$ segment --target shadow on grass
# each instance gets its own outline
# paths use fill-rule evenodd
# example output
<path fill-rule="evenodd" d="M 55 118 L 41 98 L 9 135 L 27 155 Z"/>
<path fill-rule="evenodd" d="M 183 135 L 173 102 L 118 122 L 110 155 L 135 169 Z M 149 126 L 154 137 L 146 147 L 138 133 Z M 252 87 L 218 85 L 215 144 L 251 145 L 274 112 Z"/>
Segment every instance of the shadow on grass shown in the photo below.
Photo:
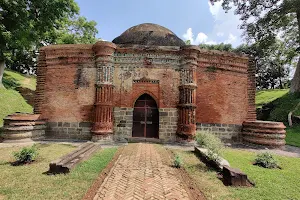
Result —
<path fill-rule="evenodd" d="M 4 72 L 3 79 L 3 84 L 6 89 L 16 89 L 16 88 L 21 86 L 21 85 L 18 81 L 18 80 L 9 75 L 5 73 Z"/>

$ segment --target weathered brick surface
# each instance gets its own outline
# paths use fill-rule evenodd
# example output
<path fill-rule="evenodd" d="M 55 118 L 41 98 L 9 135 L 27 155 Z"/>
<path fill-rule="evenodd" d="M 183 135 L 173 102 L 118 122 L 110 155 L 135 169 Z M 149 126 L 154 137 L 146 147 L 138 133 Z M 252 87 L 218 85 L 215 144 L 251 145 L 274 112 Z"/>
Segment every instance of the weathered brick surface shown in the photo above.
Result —
<path fill-rule="evenodd" d="M 93 200 L 116 199 L 116 200 L 131 199 L 177 199 L 179 200 L 190 199 L 187 192 L 178 176 L 178 172 L 170 166 L 165 164 L 161 156 L 154 146 L 153 144 L 143 144 L 130 144 L 126 147 L 105 179 Z"/>
<path fill-rule="evenodd" d="M 176 108 L 179 100 L 179 73 L 173 69 L 170 69 L 170 67 L 162 65 L 158 66 L 154 65 L 150 67 L 137 68 L 133 66 L 124 68 L 119 68 L 116 65 L 114 80 L 115 89 L 114 96 L 114 102 L 115 106 L 122 107 L 133 107 L 135 102 L 139 97 L 145 93 L 147 93 L 153 97 L 157 102 L 159 108 Z M 135 83 L 134 80 L 139 80 L 143 78 L 147 78 L 149 80 L 154 80 L 158 82 L 152 83 Z"/>
<path fill-rule="evenodd" d="M 182 125 L 183 130 L 190 128 L 194 133 L 195 123 L 206 124 L 230 124 L 241 125 L 246 119 L 251 120 L 256 119 L 254 101 L 255 87 L 254 76 L 255 70 L 253 64 L 248 68 L 249 61 L 246 57 L 228 53 L 201 50 L 194 46 L 182 48 L 176 47 L 152 47 L 147 48 L 136 46 L 116 46 L 106 41 L 115 48 L 108 53 L 99 42 L 99 52 L 95 53 L 91 45 L 58 45 L 42 48 L 40 54 L 37 83 L 38 83 L 35 100 L 35 113 L 39 113 L 50 122 L 95 122 L 96 87 L 97 81 L 100 76 L 105 83 L 105 73 L 98 73 L 102 66 L 99 62 L 109 63 L 110 84 L 114 85 L 112 103 L 115 110 L 106 114 L 114 119 L 113 126 L 115 139 L 131 137 L 132 133 L 132 113 L 135 102 L 142 94 L 147 93 L 155 99 L 160 113 L 160 119 L 159 138 L 165 141 L 174 141 L 178 122 L 178 106 L 184 106 L 183 110 L 189 107 L 191 111 L 185 113 L 182 119 L 187 123 Z M 185 88 L 195 87 L 190 84 L 197 84 L 196 95 L 191 95 L 192 101 L 187 96 L 185 105 L 179 105 L 180 94 L 179 89 L 182 81 L 186 83 Z M 70 129 L 75 127 L 63 127 L 58 130 L 48 129 L 48 135 L 60 137 L 78 137 L 78 130 Z M 222 135 L 228 138 L 236 135 L 225 131 Z M 185 77 L 187 69 L 194 69 Z M 96 56 L 101 52 L 101 59 Z M 193 56 L 188 53 L 193 51 Z M 189 94 L 187 91 L 181 94 Z M 194 63 L 192 68 L 190 62 Z M 193 114 L 196 113 L 196 120 Z M 122 108 L 126 109 L 123 113 Z"/>
<path fill-rule="evenodd" d="M 239 73 L 227 71 L 216 69 L 214 71 L 210 71 L 209 68 L 203 67 L 199 67 L 197 70 L 198 81 L 197 96 L 197 100 L 196 121 L 199 123 L 210 123 L 233 124 L 241 124 L 245 120 L 247 116 L 248 106 L 248 91 L 247 93 L 248 85 L 247 73 Z"/>

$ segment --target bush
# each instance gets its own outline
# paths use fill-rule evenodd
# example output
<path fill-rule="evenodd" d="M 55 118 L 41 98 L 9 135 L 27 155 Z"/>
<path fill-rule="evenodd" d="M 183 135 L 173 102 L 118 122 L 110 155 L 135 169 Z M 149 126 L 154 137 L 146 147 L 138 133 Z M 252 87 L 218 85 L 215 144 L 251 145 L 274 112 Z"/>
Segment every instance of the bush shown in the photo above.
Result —
<path fill-rule="evenodd" d="M 222 142 L 218 137 L 213 134 L 209 132 L 208 132 L 200 131 L 202 132 L 197 132 L 196 136 L 196 140 L 199 145 L 200 146 L 207 149 L 208 151 L 208 159 L 217 161 L 221 155 L 223 150 L 224 146 Z"/>
<path fill-rule="evenodd" d="M 255 163 L 253 164 L 266 168 L 276 168 L 280 167 L 278 165 L 278 161 L 274 158 L 272 154 L 268 152 L 263 152 L 265 153 L 261 153 L 257 154 L 255 161 Z"/>
<path fill-rule="evenodd" d="M 179 168 L 182 166 L 182 161 L 180 157 L 178 156 L 180 155 L 176 155 L 174 160 L 173 165 L 174 167 Z"/>
<path fill-rule="evenodd" d="M 14 154 L 13 154 L 15 158 L 17 163 L 25 164 L 26 163 L 30 163 L 34 161 L 38 154 L 38 152 L 36 146 L 36 145 L 31 146 L 33 147 L 26 147 L 22 148 L 19 152 L 14 152 Z"/>

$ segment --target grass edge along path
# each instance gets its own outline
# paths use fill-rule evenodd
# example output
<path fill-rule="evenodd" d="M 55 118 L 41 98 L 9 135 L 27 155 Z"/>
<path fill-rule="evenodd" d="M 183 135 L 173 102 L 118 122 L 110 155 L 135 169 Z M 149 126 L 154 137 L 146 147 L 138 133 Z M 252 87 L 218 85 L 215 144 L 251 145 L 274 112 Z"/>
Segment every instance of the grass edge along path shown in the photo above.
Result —
<path fill-rule="evenodd" d="M 216 199 L 229 200 L 239 199 L 240 200 L 275 200 L 300 199 L 300 195 L 299 191 L 300 185 L 299 179 L 300 169 L 300 158 L 295 158 L 279 156 L 275 156 L 279 161 L 279 163 L 282 169 L 266 169 L 252 165 L 255 157 L 256 153 L 239 150 L 229 149 L 229 148 L 224 151 L 224 158 L 227 159 L 232 167 L 240 169 L 247 174 L 249 178 L 255 182 L 256 186 L 252 188 L 247 188 L 241 187 L 237 188 L 224 186 L 222 182 L 217 177 L 217 172 L 206 167 L 193 152 L 189 151 L 174 150 L 174 153 L 178 154 L 182 158 L 184 167 L 187 172 L 195 181 L 208 200 Z"/>
<path fill-rule="evenodd" d="M 62 200 L 67 199 L 82 199 L 85 194 L 101 172 L 114 156 L 114 155 L 118 148 L 109 148 L 101 149 L 97 152 L 88 160 L 81 163 L 67 175 L 62 174 L 58 175 L 50 175 L 42 174 L 48 170 L 50 162 L 70 152 L 76 148 L 70 145 L 52 144 L 46 144 L 38 145 L 39 151 L 39 156 L 36 162 L 29 165 L 15 167 L 6 162 L 12 161 L 11 153 L 21 148 L 4 148 L 0 149 L 4 154 L 0 155 L 0 178 L 1 182 L 0 187 L 0 196 L 9 199 L 58 199 Z"/>

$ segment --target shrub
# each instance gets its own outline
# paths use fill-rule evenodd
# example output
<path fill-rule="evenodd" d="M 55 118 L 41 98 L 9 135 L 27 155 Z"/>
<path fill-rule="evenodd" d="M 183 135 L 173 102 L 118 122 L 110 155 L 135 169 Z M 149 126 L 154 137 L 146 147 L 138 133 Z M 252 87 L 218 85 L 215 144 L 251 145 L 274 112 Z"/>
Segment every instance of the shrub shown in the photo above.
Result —
<path fill-rule="evenodd" d="M 206 148 L 208 151 L 208 159 L 217 161 L 221 155 L 224 146 L 222 142 L 218 137 L 211 133 L 202 131 L 201 132 L 197 132 L 196 136 L 196 140 L 199 145 L 200 146 Z"/>
<path fill-rule="evenodd" d="M 276 168 L 280 167 L 278 165 L 278 161 L 274 158 L 272 154 L 268 152 L 263 152 L 265 153 L 261 153 L 257 154 L 256 158 L 255 159 L 255 163 L 253 164 L 266 168 Z"/>
<path fill-rule="evenodd" d="M 177 168 L 180 168 L 182 165 L 182 161 L 180 157 L 178 156 L 180 155 L 176 155 L 174 159 L 173 166 Z"/>
<path fill-rule="evenodd" d="M 36 146 L 36 145 L 31 146 L 33 147 L 26 147 L 22 148 L 19 152 L 14 152 L 14 154 L 13 154 L 15 158 L 17 163 L 25 164 L 26 163 L 30 163 L 34 161 L 38 154 L 38 152 Z"/>

